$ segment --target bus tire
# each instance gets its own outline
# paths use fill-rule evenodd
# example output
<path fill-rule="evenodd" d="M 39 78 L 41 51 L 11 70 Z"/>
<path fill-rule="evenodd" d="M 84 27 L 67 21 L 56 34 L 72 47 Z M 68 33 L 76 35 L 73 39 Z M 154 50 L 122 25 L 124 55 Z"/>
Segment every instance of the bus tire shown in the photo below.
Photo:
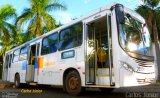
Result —
<path fill-rule="evenodd" d="M 19 88 L 20 86 L 20 78 L 19 74 L 17 74 L 15 75 L 14 84 L 16 88 Z"/>
<path fill-rule="evenodd" d="M 68 73 L 66 77 L 65 82 L 66 92 L 71 95 L 76 96 L 80 95 L 84 90 L 84 89 L 81 85 L 81 79 L 77 71 L 72 71 Z"/>

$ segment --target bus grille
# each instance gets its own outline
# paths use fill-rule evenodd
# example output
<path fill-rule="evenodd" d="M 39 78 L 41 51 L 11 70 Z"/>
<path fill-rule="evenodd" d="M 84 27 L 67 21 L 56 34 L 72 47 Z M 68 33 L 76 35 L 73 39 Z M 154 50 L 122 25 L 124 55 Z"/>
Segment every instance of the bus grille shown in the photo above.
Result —
<path fill-rule="evenodd" d="M 136 59 L 134 59 L 139 66 L 146 67 L 152 67 L 154 65 L 153 61 L 147 61 Z"/>

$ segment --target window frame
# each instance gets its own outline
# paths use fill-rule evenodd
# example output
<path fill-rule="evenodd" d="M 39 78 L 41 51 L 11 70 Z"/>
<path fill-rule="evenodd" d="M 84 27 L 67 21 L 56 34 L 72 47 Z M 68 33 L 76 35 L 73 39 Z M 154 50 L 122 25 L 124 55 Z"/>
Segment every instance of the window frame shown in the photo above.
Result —
<path fill-rule="evenodd" d="M 10 67 L 8 66 L 9 60 L 9 54 L 7 53 L 5 57 L 5 63 L 4 61 L 5 67 L 6 68 L 8 69 Z"/>
<path fill-rule="evenodd" d="M 62 44 L 61 46 L 59 45 L 59 50 L 58 48 L 59 51 L 63 51 L 69 49 L 70 49 L 81 46 L 83 42 L 83 22 L 81 21 L 79 22 L 78 22 L 67 27 L 59 31 L 59 43 L 60 45 L 60 42 L 64 40 L 63 39 L 61 40 L 61 33 L 66 30 L 72 28 L 70 27 L 74 27 L 80 24 L 81 24 L 81 28 L 82 26 L 81 31 L 82 29 L 81 34 L 81 43 L 74 47 L 67 48 L 63 49 L 61 48 Z M 69 38 L 73 38 L 73 40 L 76 36 L 77 37 L 77 39 L 80 34 L 77 33 L 75 37 L 75 35 Z M 66 40 L 66 39 L 65 38 L 65 40 Z"/>
<path fill-rule="evenodd" d="M 41 50 L 41 55 L 45 55 L 57 52 L 59 48 L 59 33 L 57 32 L 55 32 L 51 34 L 46 36 L 42 39 Z M 53 52 L 49 52 L 44 54 L 43 51 L 43 41 L 50 37 L 50 36 L 55 35 L 57 34 L 57 38 L 58 44 L 57 50 Z"/>
<path fill-rule="evenodd" d="M 61 59 L 63 59 L 74 58 L 75 56 L 75 50 L 68 50 L 70 51 L 65 51 L 61 53 Z M 64 53 L 73 53 L 73 55 L 65 56 L 67 57 L 63 56 L 66 54 Z"/>
<path fill-rule="evenodd" d="M 20 48 L 19 58 L 19 61 L 26 60 L 27 60 L 28 56 L 28 53 L 29 49 L 27 45 Z M 21 55 L 25 55 L 23 54 L 27 54 L 27 57 L 25 59 L 21 59 Z M 27 52 L 25 53 L 21 53 L 22 49 L 23 49 L 26 48 L 27 50 Z"/>
<path fill-rule="evenodd" d="M 15 50 L 14 49 L 13 56 L 12 63 L 18 62 L 19 60 L 20 52 L 20 48 L 19 48 Z M 16 54 L 17 57 L 18 55 L 18 58 L 16 61 L 14 60 L 15 58 L 15 52 L 18 51 L 19 49 L 19 52 L 17 56 Z"/>

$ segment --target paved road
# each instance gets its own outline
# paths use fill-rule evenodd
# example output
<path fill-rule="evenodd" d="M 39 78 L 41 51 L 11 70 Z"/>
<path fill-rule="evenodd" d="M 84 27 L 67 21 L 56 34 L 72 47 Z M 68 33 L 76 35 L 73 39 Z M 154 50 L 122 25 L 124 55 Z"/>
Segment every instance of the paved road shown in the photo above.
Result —
<path fill-rule="evenodd" d="M 151 86 L 135 87 L 131 87 L 114 89 L 113 92 L 108 94 L 106 93 L 101 92 L 99 89 L 91 88 L 86 89 L 86 92 L 81 96 L 76 97 L 79 98 L 160 98 L 160 85 L 149 85 Z M 21 87 L 23 88 L 18 89 L 8 88 L 0 91 L 1 92 L 0 97 L 1 98 L 8 98 L 4 96 L 8 94 L 9 94 L 13 97 L 7 97 L 9 98 L 76 98 L 75 96 L 71 96 L 67 94 L 60 88 L 47 87 L 41 86 L 36 87 L 34 86 L 30 87 L 26 86 Z M 13 96 L 14 94 L 14 97 Z"/>

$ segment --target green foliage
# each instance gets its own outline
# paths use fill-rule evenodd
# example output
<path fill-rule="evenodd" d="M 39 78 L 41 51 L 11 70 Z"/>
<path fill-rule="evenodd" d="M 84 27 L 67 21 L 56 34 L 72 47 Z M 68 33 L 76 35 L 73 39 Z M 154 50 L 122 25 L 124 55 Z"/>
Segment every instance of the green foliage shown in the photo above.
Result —
<path fill-rule="evenodd" d="M 160 39 L 160 5 L 159 4 L 160 0 L 144 0 L 143 3 L 145 4 L 138 6 L 140 7 L 136 8 L 136 11 L 144 17 L 146 21 L 148 26 L 151 33 L 152 40 L 152 42 L 154 38 L 153 37 L 153 28 L 155 20 L 156 22 L 156 26 L 158 27 L 156 27 L 158 31 L 158 35 Z"/>
<path fill-rule="evenodd" d="M 0 10 L 0 18 L 1 22 L 11 18 L 11 17 L 15 17 L 16 16 L 15 11 L 16 11 L 12 6 L 7 4 L 7 5 L 2 6 L 2 8 Z"/>
<path fill-rule="evenodd" d="M 142 2 L 146 3 L 144 4 L 153 9 L 154 8 L 158 6 L 160 0 L 145 0 Z"/>
<path fill-rule="evenodd" d="M 64 10 L 67 8 L 62 4 L 60 3 L 56 0 L 30 0 L 30 8 L 25 8 L 22 14 L 18 17 L 17 21 L 16 25 L 17 24 L 19 30 L 22 31 L 23 31 L 23 26 L 22 28 L 23 24 L 30 22 L 29 23 L 25 36 L 26 34 L 25 39 L 27 40 L 31 40 L 29 39 L 34 38 L 43 34 L 46 32 L 51 30 L 55 28 L 56 27 L 56 23 L 54 18 L 49 14 L 48 13 L 55 10 Z"/>
<path fill-rule="evenodd" d="M 10 5 L 4 5 L 0 10 L 0 47 L 1 45 L 0 51 L 0 55 L 3 56 L 4 56 L 5 52 L 10 49 L 20 41 L 16 39 L 18 37 L 14 34 L 17 34 L 17 30 L 16 26 L 7 22 L 7 20 L 13 18 L 11 19 L 16 19 L 16 10 Z"/>

